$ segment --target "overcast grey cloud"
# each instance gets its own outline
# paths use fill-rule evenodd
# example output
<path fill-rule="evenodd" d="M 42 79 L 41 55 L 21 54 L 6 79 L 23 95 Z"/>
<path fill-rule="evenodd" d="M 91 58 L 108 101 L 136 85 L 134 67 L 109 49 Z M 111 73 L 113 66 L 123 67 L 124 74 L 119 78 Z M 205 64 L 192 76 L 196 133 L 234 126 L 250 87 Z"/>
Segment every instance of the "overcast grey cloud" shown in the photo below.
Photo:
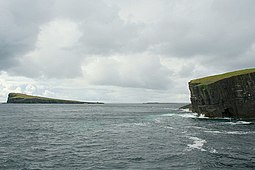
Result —
<path fill-rule="evenodd" d="M 168 88 L 171 83 L 170 77 L 172 73 L 167 67 L 162 65 L 159 58 L 157 57 L 145 55 L 140 55 L 138 56 L 131 56 L 133 57 L 125 56 L 120 56 L 102 59 L 97 60 L 97 59 L 87 65 L 84 69 L 86 76 L 90 82 L 94 84 L 101 85 L 108 85 L 124 87 L 142 88 L 155 89 L 160 89 L 164 90 Z"/>
<path fill-rule="evenodd" d="M 1 59 L 0 66 L 1 69 L 5 69 L 10 67 L 15 63 L 15 59 L 21 56 L 34 48 L 37 36 L 39 32 L 39 26 L 50 19 L 51 12 L 49 3 L 43 3 L 42 1 L 34 0 L 36 1 L 26 0 L 22 1 L 16 0 L 12 0 L 8 1 L 2 0 L 0 2 L 0 55 Z"/>
<path fill-rule="evenodd" d="M 41 95 L 83 99 L 92 99 L 110 101 L 147 101 L 156 99 L 162 101 L 189 101 L 187 82 L 192 78 L 250 67 L 254 67 L 255 39 L 255 21 L 253 17 L 255 13 L 255 0 L 197 0 L 193 1 L 185 0 L 125 0 L 121 1 L 105 0 L 92 1 L 88 0 L 47 0 L 43 1 L 35 0 L 0 0 L 0 59 L 1 81 L 0 92 L 3 101 L 5 95 L 11 91 L 17 91 Z M 137 97 L 138 91 L 142 97 Z"/>

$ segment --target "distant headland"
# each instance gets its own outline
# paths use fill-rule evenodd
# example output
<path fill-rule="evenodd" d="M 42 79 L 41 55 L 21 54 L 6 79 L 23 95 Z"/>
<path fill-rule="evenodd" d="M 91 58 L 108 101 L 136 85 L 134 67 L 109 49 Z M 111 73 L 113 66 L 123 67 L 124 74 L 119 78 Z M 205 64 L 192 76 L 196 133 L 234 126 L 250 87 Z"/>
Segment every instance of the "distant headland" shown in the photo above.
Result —
<path fill-rule="evenodd" d="M 189 87 L 191 94 L 191 106 L 186 106 L 194 112 L 204 115 L 208 117 L 228 117 L 242 119 L 255 119 L 255 68 L 251 69 L 240 70 L 223 74 L 216 75 L 193 80 L 189 81 Z"/>
<path fill-rule="evenodd" d="M 70 100 L 66 100 L 50 98 L 45 97 L 35 96 L 19 93 L 9 93 L 7 101 L 8 104 L 14 103 L 13 104 L 17 103 L 15 104 L 105 104 L 101 102 L 86 102 Z"/>

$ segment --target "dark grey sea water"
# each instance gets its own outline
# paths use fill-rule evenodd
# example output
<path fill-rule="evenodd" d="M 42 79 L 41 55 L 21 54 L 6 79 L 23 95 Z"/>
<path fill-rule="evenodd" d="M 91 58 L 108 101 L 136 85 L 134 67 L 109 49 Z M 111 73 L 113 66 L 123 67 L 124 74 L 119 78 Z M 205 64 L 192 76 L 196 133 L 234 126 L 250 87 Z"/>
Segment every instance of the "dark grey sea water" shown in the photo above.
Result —
<path fill-rule="evenodd" d="M 254 122 L 242 121 L 237 121 L 225 119 L 215 119 L 197 118 L 194 114 L 187 111 L 177 110 L 182 104 L 116 104 L 94 105 L 28 105 L 2 104 L 0 107 L 0 169 L 50 169 L 54 170 L 63 169 L 168 169 L 255 169 L 255 127 Z"/>

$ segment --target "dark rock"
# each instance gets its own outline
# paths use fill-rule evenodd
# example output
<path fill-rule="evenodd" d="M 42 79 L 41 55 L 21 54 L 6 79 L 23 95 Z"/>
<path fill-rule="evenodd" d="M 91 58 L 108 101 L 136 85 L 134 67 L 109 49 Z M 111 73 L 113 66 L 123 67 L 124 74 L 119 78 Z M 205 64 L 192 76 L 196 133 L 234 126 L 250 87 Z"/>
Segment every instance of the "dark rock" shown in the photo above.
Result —
<path fill-rule="evenodd" d="M 220 80 L 205 84 L 194 81 L 189 82 L 189 87 L 191 94 L 192 111 L 199 114 L 203 114 L 208 117 L 228 117 L 242 119 L 255 119 L 255 72 L 251 72 L 243 74 L 231 76 L 226 78 L 221 78 Z"/>
<path fill-rule="evenodd" d="M 188 104 L 188 105 L 183 106 L 178 109 L 190 109 L 188 110 L 192 111 L 192 104 Z"/>

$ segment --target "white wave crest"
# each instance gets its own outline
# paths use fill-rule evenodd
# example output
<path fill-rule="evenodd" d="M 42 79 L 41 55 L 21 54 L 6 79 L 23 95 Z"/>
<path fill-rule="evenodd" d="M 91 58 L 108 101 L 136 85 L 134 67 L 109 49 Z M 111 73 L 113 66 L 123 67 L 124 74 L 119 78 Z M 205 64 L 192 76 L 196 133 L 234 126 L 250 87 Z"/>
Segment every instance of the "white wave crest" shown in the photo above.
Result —
<path fill-rule="evenodd" d="M 242 135 L 255 133 L 255 132 L 251 131 L 243 132 L 245 131 L 224 131 L 210 130 L 205 130 L 207 131 L 203 131 L 207 133 L 220 134 L 229 134 L 234 135 L 232 134 L 237 135 Z"/>
<path fill-rule="evenodd" d="M 219 134 L 224 133 L 219 131 L 213 130 L 207 130 L 203 132 L 210 133 Z"/>
<path fill-rule="evenodd" d="M 164 126 L 164 128 L 169 129 L 176 129 L 170 126 Z"/>
<path fill-rule="evenodd" d="M 141 123 L 143 122 L 139 123 L 133 123 L 133 125 L 138 126 L 147 126 L 147 123 Z"/>
<path fill-rule="evenodd" d="M 181 113 L 177 114 L 173 113 L 163 114 L 159 116 L 163 117 L 170 117 L 177 116 L 185 118 L 197 118 L 197 114 L 195 113 L 191 113 L 193 112 L 189 113 Z"/>
<path fill-rule="evenodd" d="M 203 139 L 201 139 L 197 137 L 189 137 L 189 139 L 193 140 L 193 144 L 189 144 L 187 145 L 188 147 L 188 151 L 190 151 L 194 149 L 197 149 L 201 151 L 205 151 L 207 150 L 203 149 L 203 146 L 206 142 L 207 144 L 207 141 Z"/>
<path fill-rule="evenodd" d="M 187 112 L 192 113 L 189 109 L 180 109 L 181 112 Z"/>
<path fill-rule="evenodd" d="M 199 119 L 204 119 L 217 120 L 230 120 L 233 118 L 223 117 L 208 117 L 203 114 L 200 114 L 196 117 Z"/>
<path fill-rule="evenodd" d="M 238 135 L 249 134 L 250 132 L 236 131 L 230 131 L 225 133 L 230 134 L 237 134 Z"/>
<path fill-rule="evenodd" d="M 169 113 L 167 114 L 163 114 L 160 116 L 166 117 L 170 117 L 175 115 L 177 114 Z"/>
<path fill-rule="evenodd" d="M 209 119 L 209 117 L 207 117 L 203 114 L 201 114 L 197 117 L 200 119 Z"/>
<path fill-rule="evenodd" d="M 184 114 L 178 114 L 178 116 L 185 118 L 196 118 L 197 116 L 197 114 L 193 113 L 188 113 Z"/>
<path fill-rule="evenodd" d="M 218 153 L 216 149 L 212 148 L 211 148 L 209 152 L 212 153 Z"/>
<path fill-rule="evenodd" d="M 225 122 L 225 124 L 236 125 L 245 125 L 252 124 L 252 122 L 242 121 L 239 121 L 235 122 Z"/>
<path fill-rule="evenodd" d="M 200 129 L 204 130 L 202 129 L 207 130 L 209 129 L 205 127 L 195 126 L 187 126 L 189 128 Z"/>

